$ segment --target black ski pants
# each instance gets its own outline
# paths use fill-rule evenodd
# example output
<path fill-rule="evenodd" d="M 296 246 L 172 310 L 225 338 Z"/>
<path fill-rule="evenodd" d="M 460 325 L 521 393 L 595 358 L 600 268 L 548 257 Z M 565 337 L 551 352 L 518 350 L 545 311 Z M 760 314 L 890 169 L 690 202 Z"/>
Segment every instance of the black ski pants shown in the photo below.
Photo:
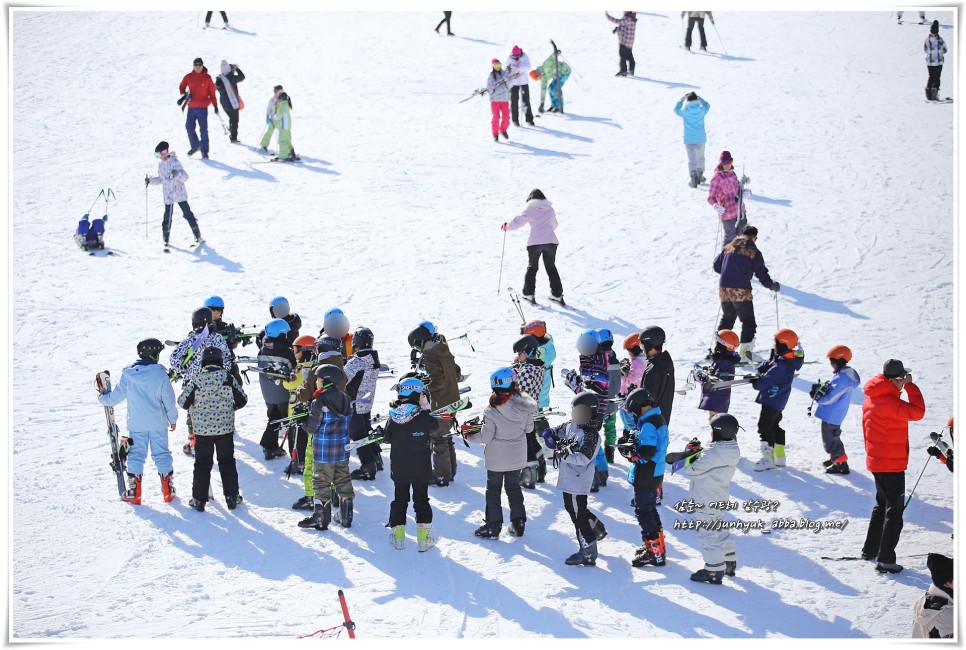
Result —
<path fill-rule="evenodd" d="M 349 434 L 351 441 L 360 440 L 366 437 L 370 430 L 370 413 L 353 413 L 349 422 Z M 378 443 L 371 443 L 357 448 L 357 453 L 361 464 L 364 466 L 368 464 L 375 464 L 378 451 Z"/>
<path fill-rule="evenodd" d="M 183 218 L 187 221 L 196 239 L 200 239 L 200 231 L 195 217 L 187 201 L 182 201 L 177 204 L 181 209 Z M 168 243 L 171 229 L 173 213 L 173 205 L 166 204 L 165 207 L 162 225 L 163 237 L 164 242 Z"/>
<path fill-rule="evenodd" d="M 555 265 L 555 257 L 558 244 L 542 244 L 527 246 L 528 256 L 528 266 L 526 270 L 523 289 L 523 295 L 535 296 L 536 275 L 539 268 L 539 263 L 541 256 L 548 276 L 552 295 L 559 297 L 563 295 L 562 285 L 559 274 Z"/>
<path fill-rule="evenodd" d="M 737 319 L 740 319 L 742 324 L 740 336 L 740 342 L 745 343 L 751 342 L 754 338 L 757 330 L 753 302 L 750 300 L 746 301 L 734 302 L 721 302 L 722 314 L 718 326 L 718 330 L 725 329 L 732 329 Z"/>
<path fill-rule="evenodd" d="M 277 420 L 288 416 L 288 403 L 282 403 L 274 404 L 270 403 L 266 404 L 268 421 L 260 443 L 265 451 L 279 449 L 279 442 L 278 438 L 280 426 L 279 423 L 272 423 L 273 420 Z"/>
<path fill-rule="evenodd" d="M 209 10 L 206 14 L 205 22 L 207 26 L 210 22 L 214 12 Z M 229 21 L 228 20 L 227 13 L 224 11 L 219 11 L 220 14 L 225 24 L 227 25 Z"/>
<path fill-rule="evenodd" d="M 685 43 L 686 48 L 690 48 L 692 44 L 692 32 L 695 25 L 697 23 L 700 39 L 700 48 L 707 49 L 707 41 L 704 29 L 704 17 L 689 17 Z"/>
<path fill-rule="evenodd" d="M 526 515 L 522 490 L 520 482 L 521 476 L 521 469 L 502 472 L 487 470 L 487 483 L 485 497 L 485 523 L 502 525 L 503 519 L 502 505 L 501 501 L 502 493 L 505 489 L 509 504 L 511 521 L 521 520 L 526 521 Z"/>
<path fill-rule="evenodd" d="M 236 141 L 238 136 L 239 117 L 240 111 L 232 106 L 229 101 L 221 101 L 221 105 L 224 112 L 228 117 L 229 121 L 229 135 L 232 142 Z M 223 98 L 227 99 L 227 97 L 223 94 Z"/>
<path fill-rule="evenodd" d="M 635 60 L 631 48 L 619 43 L 620 72 L 625 73 L 629 71 L 632 76 L 635 70 Z"/>
<path fill-rule="evenodd" d="M 438 24 L 435 29 L 438 33 L 440 27 L 445 23 L 447 30 L 447 34 L 452 35 L 450 22 L 451 20 L 452 11 L 444 11 L 444 17 Z"/>
<path fill-rule="evenodd" d="M 904 472 L 873 472 L 876 489 L 876 502 L 871 515 L 866 539 L 862 551 L 869 556 L 877 556 L 880 563 L 894 564 L 896 560 L 895 550 L 903 527 L 905 476 Z"/>
<path fill-rule="evenodd" d="M 563 494 L 564 506 L 575 526 L 578 541 L 582 542 L 581 546 L 592 543 L 597 539 L 590 521 L 590 512 L 587 507 L 588 495 L 575 495 L 565 492 Z"/>
<path fill-rule="evenodd" d="M 783 416 L 782 411 L 763 404 L 762 406 L 758 423 L 758 430 L 761 441 L 767 442 L 772 447 L 776 445 L 785 445 L 785 430 L 779 426 Z"/>
<path fill-rule="evenodd" d="M 238 474 L 234 456 L 233 433 L 216 436 L 197 435 L 196 439 L 192 491 L 192 498 L 205 503 L 208 497 L 210 478 L 215 453 L 217 453 L 218 462 L 224 496 L 239 496 Z"/>
<path fill-rule="evenodd" d="M 522 103 L 525 110 L 525 120 L 529 123 L 533 123 L 533 115 L 530 102 L 529 92 L 529 88 L 528 84 L 511 86 L 511 118 L 515 126 L 519 126 L 519 112 L 518 105 L 522 98 Z"/>
<path fill-rule="evenodd" d="M 940 85 L 940 81 L 942 69 L 942 64 L 937 66 L 927 66 L 928 74 L 927 84 L 926 87 L 928 96 L 928 90 L 934 89 L 938 92 Z"/>
<path fill-rule="evenodd" d="M 433 523 L 433 513 L 430 505 L 429 494 L 429 485 L 425 483 L 414 483 L 396 480 L 394 484 L 394 498 L 390 505 L 390 512 L 388 526 L 393 527 L 406 524 L 406 516 L 411 492 L 414 512 L 417 523 Z"/>

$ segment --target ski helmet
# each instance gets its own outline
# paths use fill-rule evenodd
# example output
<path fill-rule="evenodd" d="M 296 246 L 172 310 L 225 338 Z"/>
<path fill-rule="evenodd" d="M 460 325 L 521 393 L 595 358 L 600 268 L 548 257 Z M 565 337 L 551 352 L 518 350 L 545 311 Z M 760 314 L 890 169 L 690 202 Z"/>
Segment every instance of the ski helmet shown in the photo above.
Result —
<path fill-rule="evenodd" d="M 215 309 L 224 310 L 225 305 L 223 299 L 220 297 L 215 295 L 206 299 L 203 306 L 211 309 Z"/>
<path fill-rule="evenodd" d="M 852 357 L 852 352 L 846 345 L 836 345 L 829 349 L 826 355 L 827 358 L 832 359 L 842 359 L 847 363 L 851 361 Z"/>
<path fill-rule="evenodd" d="M 290 311 L 290 305 L 286 298 L 282 296 L 278 296 L 270 301 L 269 308 L 270 314 L 275 318 L 283 318 L 289 315 Z"/>
<path fill-rule="evenodd" d="M 325 332 L 335 338 L 340 339 L 348 333 L 350 327 L 348 319 L 340 308 L 333 308 L 324 313 L 323 328 Z"/>
<path fill-rule="evenodd" d="M 409 344 L 412 348 L 421 349 L 425 343 L 433 338 L 434 331 L 425 326 L 432 324 L 427 322 L 419 325 L 410 332 L 408 336 L 408 340 Z"/>
<path fill-rule="evenodd" d="M 589 328 L 579 335 L 577 342 L 577 349 L 580 355 L 588 356 L 596 353 L 599 345 L 597 338 L 596 331 Z"/>
<path fill-rule="evenodd" d="M 643 351 L 656 348 L 662 350 L 666 339 L 665 331 L 661 327 L 652 325 L 645 328 L 640 332 L 639 337 Z"/>
<path fill-rule="evenodd" d="M 496 370 L 490 376 L 490 382 L 491 388 L 495 390 L 499 389 L 508 390 L 516 380 L 516 374 L 514 370 L 508 367 L 504 367 Z"/>
<path fill-rule="evenodd" d="M 224 357 L 221 349 L 217 347 L 211 346 L 204 349 L 201 359 L 201 366 L 206 367 L 211 365 L 224 366 Z"/>
<path fill-rule="evenodd" d="M 431 322 L 426 320 L 419 323 L 419 325 L 424 327 L 430 332 L 431 336 L 435 337 L 437 333 L 437 329 L 435 325 Z"/>
<path fill-rule="evenodd" d="M 791 356 L 799 341 L 797 334 L 792 330 L 788 328 L 782 328 L 774 333 L 775 345 L 775 350 L 779 356 Z"/>
<path fill-rule="evenodd" d="M 594 413 L 599 407 L 599 397 L 597 394 L 590 391 L 583 391 L 576 394 L 571 403 L 571 407 L 584 406 L 588 406 Z"/>
<path fill-rule="evenodd" d="M 641 346 L 640 337 L 638 333 L 632 333 L 626 337 L 623 343 L 623 349 L 629 351 L 633 351 L 636 347 L 640 352 Z"/>
<path fill-rule="evenodd" d="M 594 330 L 595 334 L 597 340 L 600 345 L 605 345 L 609 343 L 613 344 L 614 340 L 613 334 L 609 329 L 605 328 L 599 328 Z"/>
<path fill-rule="evenodd" d="M 310 335 L 300 335 L 293 343 L 293 349 L 313 351 L 315 350 L 315 338 Z"/>
<path fill-rule="evenodd" d="M 371 349 L 374 344 L 374 335 L 370 328 L 360 327 L 354 332 L 351 343 L 354 350 Z"/>
<path fill-rule="evenodd" d="M 316 349 L 320 355 L 327 352 L 341 352 L 341 341 L 330 336 L 325 335 L 315 341 Z"/>
<path fill-rule="evenodd" d="M 624 405 L 624 409 L 636 415 L 643 411 L 645 406 L 654 406 L 654 400 L 650 392 L 644 388 L 636 388 L 627 395 Z"/>
<path fill-rule="evenodd" d="M 394 387 L 400 397 L 408 396 L 414 394 L 425 394 L 427 391 L 424 383 L 420 379 L 413 377 L 409 377 L 402 380 Z"/>
<path fill-rule="evenodd" d="M 711 418 L 709 423 L 713 432 L 712 441 L 723 441 L 734 440 L 740 427 L 738 421 L 733 415 L 725 413 L 720 413 Z"/>
<path fill-rule="evenodd" d="M 265 336 L 272 338 L 279 338 L 291 331 L 289 324 L 284 320 L 280 318 L 276 318 L 265 325 Z"/>
<path fill-rule="evenodd" d="M 722 329 L 717 332 L 717 342 L 725 347 L 729 352 L 735 350 L 740 344 L 739 336 L 733 331 L 729 329 Z"/>
<path fill-rule="evenodd" d="M 137 345 L 137 352 L 140 359 L 147 361 L 152 361 L 157 362 L 161 352 L 164 348 L 164 345 L 158 339 L 152 338 L 141 340 Z"/>
<path fill-rule="evenodd" d="M 547 336 L 547 330 L 545 321 L 539 320 L 532 320 L 521 326 L 520 331 L 521 335 L 530 334 L 535 335 L 539 340 Z"/>
<path fill-rule="evenodd" d="M 345 382 L 345 376 L 344 372 L 339 366 L 332 364 L 321 364 L 314 371 L 314 375 L 317 379 L 321 379 L 323 389 Z"/>
<path fill-rule="evenodd" d="M 513 352 L 518 353 L 523 353 L 528 357 L 533 356 L 537 351 L 539 347 L 539 342 L 536 336 L 531 334 L 527 334 L 516 341 L 513 346 Z"/>
<path fill-rule="evenodd" d="M 192 328 L 194 332 L 199 333 L 212 322 L 212 313 L 210 309 L 205 306 L 194 311 L 192 315 Z"/>

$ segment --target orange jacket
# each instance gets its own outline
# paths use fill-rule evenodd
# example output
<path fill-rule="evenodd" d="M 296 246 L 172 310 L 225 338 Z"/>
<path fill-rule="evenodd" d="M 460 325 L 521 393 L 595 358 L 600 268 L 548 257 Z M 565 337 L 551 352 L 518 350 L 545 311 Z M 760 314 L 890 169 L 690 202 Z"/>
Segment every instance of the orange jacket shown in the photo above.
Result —
<path fill-rule="evenodd" d="M 922 420 L 926 411 L 924 402 L 920 389 L 913 383 L 906 384 L 905 388 L 909 401 L 903 401 L 900 396 L 900 391 L 884 375 L 879 374 L 868 381 L 863 388 L 866 397 L 863 403 L 862 425 L 867 457 L 866 462 L 867 468 L 873 472 L 903 472 L 907 469 L 909 448 L 908 433 L 908 422 Z"/>
<path fill-rule="evenodd" d="M 190 93 L 191 99 L 188 103 L 188 107 L 199 108 L 205 108 L 210 105 L 217 106 L 216 101 L 215 84 L 211 77 L 207 72 L 207 68 L 203 68 L 203 72 L 198 73 L 193 71 L 184 76 L 179 86 L 179 92 L 184 94 L 186 90 Z"/>

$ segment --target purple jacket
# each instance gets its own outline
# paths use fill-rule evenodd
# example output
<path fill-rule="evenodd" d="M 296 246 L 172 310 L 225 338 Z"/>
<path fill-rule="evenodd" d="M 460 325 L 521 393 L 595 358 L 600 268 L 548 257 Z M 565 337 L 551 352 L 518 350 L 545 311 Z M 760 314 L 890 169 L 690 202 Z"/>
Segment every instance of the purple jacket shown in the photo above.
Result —
<path fill-rule="evenodd" d="M 508 230 L 516 230 L 528 223 L 531 228 L 527 246 L 546 244 L 560 244 L 554 232 L 558 224 L 555 216 L 555 212 L 550 201 L 543 199 L 532 199 L 527 202 L 525 211 L 506 224 Z"/>
<path fill-rule="evenodd" d="M 730 406 L 731 387 L 712 391 L 706 383 L 702 388 L 701 397 L 697 408 L 716 413 L 727 413 Z M 712 355 L 712 362 L 709 369 L 709 373 L 722 380 L 730 380 L 734 378 L 736 362 L 741 358 L 734 352 L 725 352 Z"/>
<path fill-rule="evenodd" d="M 719 287 L 719 297 L 722 302 L 743 302 L 752 300 L 751 276 L 756 276 L 764 287 L 771 289 L 775 283 L 770 277 L 762 256 L 755 243 L 748 236 L 740 235 L 724 247 L 713 262 L 714 271 L 720 274 Z"/>
<path fill-rule="evenodd" d="M 586 387 L 598 395 L 600 399 L 597 414 L 602 420 L 606 418 L 609 403 L 607 401 L 609 385 L 609 363 L 607 354 L 603 352 L 598 352 L 592 355 L 579 355 L 579 361 L 580 375 Z"/>

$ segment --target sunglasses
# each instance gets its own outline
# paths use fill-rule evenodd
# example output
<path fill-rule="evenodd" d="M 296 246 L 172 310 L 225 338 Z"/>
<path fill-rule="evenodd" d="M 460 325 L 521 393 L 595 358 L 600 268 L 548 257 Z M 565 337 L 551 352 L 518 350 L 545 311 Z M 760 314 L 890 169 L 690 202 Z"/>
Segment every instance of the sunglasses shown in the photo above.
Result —
<path fill-rule="evenodd" d="M 154 154 L 156 158 L 160 159 L 162 155 L 166 155 L 168 154 L 168 150 L 165 150 L 161 152 L 155 152 L 155 154 Z"/>

